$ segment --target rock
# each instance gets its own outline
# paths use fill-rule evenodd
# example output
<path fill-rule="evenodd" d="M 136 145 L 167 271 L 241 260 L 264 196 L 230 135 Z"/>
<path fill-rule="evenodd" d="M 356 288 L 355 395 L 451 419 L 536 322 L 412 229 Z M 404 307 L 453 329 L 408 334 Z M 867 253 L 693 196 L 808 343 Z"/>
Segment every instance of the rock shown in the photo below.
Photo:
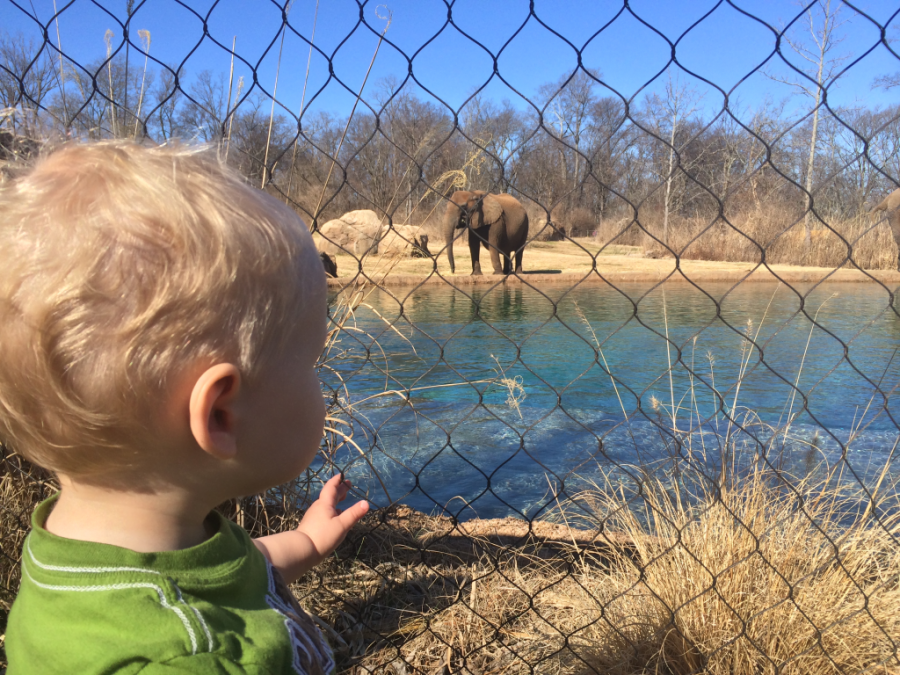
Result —
<path fill-rule="evenodd" d="M 391 228 L 386 230 L 379 244 L 380 255 L 393 257 L 405 255 L 412 250 L 413 242 L 419 238 L 421 226 L 401 225 L 394 224 Z"/>
<path fill-rule="evenodd" d="M 341 254 L 351 254 L 359 258 L 365 255 L 379 255 L 393 257 L 410 254 L 416 247 L 414 243 L 421 241 L 421 226 L 404 225 L 383 223 L 381 217 L 371 210 L 355 210 L 322 225 L 314 236 L 318 250 L 329 255 Z M 425 248 L 427 252 L 427 235 Z"/>
<path fill-rule="evenodd" d="M 355 210 L 347 213 L 337 219 L 329 221 L 322 225 L 314 236 L 318 251 L 333 255 L 339 253 L 352 254 L 358 257 L 368 254 L 376 254 L 378 250 L 378 244 L 382 231 L 381 219 L 373 210 Z"/>

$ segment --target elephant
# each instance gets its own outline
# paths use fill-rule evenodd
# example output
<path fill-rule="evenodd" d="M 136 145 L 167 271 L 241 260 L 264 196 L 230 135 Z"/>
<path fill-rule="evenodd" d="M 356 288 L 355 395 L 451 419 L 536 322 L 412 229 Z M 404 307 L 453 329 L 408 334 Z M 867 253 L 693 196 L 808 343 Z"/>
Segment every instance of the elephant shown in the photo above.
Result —
<path fill-rule="evenodd" d="M 892 192 L 880 203 L 872 209 L 871 213 L 884 212 L 892 231 L 894 239 L 898 247 L 898 270 L 900 270 L 900 189 L 897 189 Z"/>
<path fill-rule="evenodd" d="M 453 242 L 459 229 L 468 228 L 468 242 L 473 265 L 472 275 L 481 275 L 480 257 L 480 243 L 489 250 L 494 274 L 510 274 L 512 270 L 512 256 L 515 255 L 515 273 L 521 273 L 524 246 L 527 240 L 529 224 L 528 215 L 519 201 L 509 194 L 491 194 L 480 191 L 455 191 L 448 202 L 442 226 L 451 270 L 455 274 L 455 263 L 453 253 Z M 501 253 L 504 259 L 501 267 Z"/>

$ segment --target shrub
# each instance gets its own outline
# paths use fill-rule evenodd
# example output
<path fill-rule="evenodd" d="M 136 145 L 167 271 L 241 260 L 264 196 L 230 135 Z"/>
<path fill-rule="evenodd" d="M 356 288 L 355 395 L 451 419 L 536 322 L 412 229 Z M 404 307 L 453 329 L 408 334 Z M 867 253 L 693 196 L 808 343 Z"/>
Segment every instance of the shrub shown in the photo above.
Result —
<path fill-rule="evenodd" d="M 597 229 L 598 219 L 590 210 L 584 207 L 575 207 L 567 211 L 565 215 L 565 232 L 568 237 L 578 237 L 589 236 Z"/>

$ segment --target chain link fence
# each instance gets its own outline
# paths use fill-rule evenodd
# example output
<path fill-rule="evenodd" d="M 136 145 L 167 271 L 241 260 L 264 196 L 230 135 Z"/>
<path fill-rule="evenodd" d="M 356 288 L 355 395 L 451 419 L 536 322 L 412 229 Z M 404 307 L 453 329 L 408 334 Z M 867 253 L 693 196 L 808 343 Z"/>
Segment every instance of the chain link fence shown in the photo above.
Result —
<path fill-rule="evenodd" d="M 320 368 L 329 414 L 320 457 L 296 482 L 220 507 L 255 535 L 294 527 L 324 478 L 343 470 L 375 508 L 333 556 L 294 587 L 334 647 L 341 673 L 900 673 L 900 555 L 896 450 L 900 434 L 892 404 L 900 370 L 895 356 L 900 320 L 895 304 L 900 226 L 900 164 L 900 106 L 840 100 L 841 83 L 862 77 L 873 92 L 896 94 L 898 9 L 829 0 L 782 6 L 783 22 L 745 2 L 712 1 L 677 35 L 653 12 L 629 3 L 579 13 L 579 38 L 558 28 L 559 9 L 522 3 L 507 28 L 487 33 L 475 19 L 507 17 L 497 8 L 334 6 L 260 4 L 243 28 L 267 33 L 259 48 L 241 50 L 242 35 L 216 29 L 224 5 L 128 3 L 121 9 L 80 0 L 52 9 L 2 0 L 9 28 L 0 28 L 0 169 L 4 182 L 46 146 L 70 139 L 132 138 L 143 143 L 205 142 L 261 189 L 291 205 L 310 224 L 329 274 L 331 330 Z M 54 478 L 4 448 L 0 600 L 4 621 L 18 586 L 18 562 L 32 507 L 55 490 Z M 705 60 L 728 60 L 728 39 L 753 58 L 734 81 L 716 83 L 698 72 L 691 39 L 715 41 Z M 574 63 L 545 84 L 514 63 L 540 34 Z M 191 44 L 172 63 L 158 57 L 146 23 L 156 10 Z M 601 51 L 606 41 L 661 54 L 648 71 Z M 70 30 L 78 25 L 110 27 L 93 58 Z M 400 20 L 421 22 L 415 49 L 390 30 Z M 201 54 L 216 55 L 219 71 L 193 65 Z M 797 95 L 777 101 L 764 95 L 769 89 Z"/>

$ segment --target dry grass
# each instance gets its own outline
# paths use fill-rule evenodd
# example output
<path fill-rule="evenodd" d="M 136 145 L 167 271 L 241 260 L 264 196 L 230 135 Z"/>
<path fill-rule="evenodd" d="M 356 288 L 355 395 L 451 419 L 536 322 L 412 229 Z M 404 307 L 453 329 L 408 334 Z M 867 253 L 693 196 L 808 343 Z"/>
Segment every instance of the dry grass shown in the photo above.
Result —
<path fill-rule="evenodd" d="M 430 517 L 401 506 L 368 515 L 327 562 L 302 579 L 295 589 L 303 604 L 321 618 L 320 624 L 335 648 L 341 672 L 371 673 L 636 673 L 709 674 L 900 672 L 896 649 L 900 636 L 900 551 L 898 510 L 864 508 L 856 495 L 838 487 L 800 481 L 789 487 L 783 478 L 755 470 L 724 486 L 692 491 L 648 478 L 632 491 L 608 485 L 577 495 L 558 512 L 558 519 L 595 529 L 561 536 L 521 535 L 521 527 L 504 534 L 504 524 L 459 525 L 445 517 Z M 25 532 L 22 519 L 47 490 L 45 483 L 12 477 L 10 456 L 4 457 L 3 551 L 18 550 Z M 286 513 L 269 499 L 265 509 L 245 509 L 251 530 L 275 531 L 292 526 L 303 512 L 289 504 Z M 6 591 L 17 586 L 17 568 L 8 561 L 3 569 Z"/>
<path fill-rule="evenodd" d="M 30 464 L 0 445 L 0 524 L 0 603 L 0 634 L 4 634 L 8 612 L 19 586 L 20 578 L 19 560 L 22 545 L 30 527 L 31 514 L 35 506 L 57 489 L 55 480 L 46 472 Z"/>
<path fill-rule="evenodd" d="M 760 262 L 765 248 L 765 259 L 767 263 L 837 268 L 846 265 L 875 270 L 896 269 L 897 251 L 889 226 L 867 215 L 848 220 L 830 222 L 831 229 L 820 223 L 811 233 L 810 243 L 807 247 L 803 220 L 790 213 L 772 208 L 762 211 L 751 211 L 730 215 L 728 221 L 699 218 L 690 219 L 671 216 L 669 226 L 669 248 L 684 259 L 731 262 Z M 640 220 L 643 230 L 629 218 L 607 221 L 599 227 L 598 237 L 600 241 L 643 246 L 652 257 L 673 255 L 659 242 L 663 239 L 661 217 L 641 214 Z"/>
<path fill-rule="evenodd" d="M 657 482 L 644 483 L 638 510 L 617 493 L 597 491 L 580 500 L 598 515 L 611 514 L 604 525 L 628 533 L 636 545 L 636 561 L 620 556 L 614 561 L 607 585 L 593 592 L 608 603 L 606 617 L 617 630 L 603 622 L 597 626 L 592 662 L 600 672 L 623 673 L 663 672 L 682 673 L 696 672 L 742 674 L 765 673 L 898 672 L 896 646 L 900 636 L 900 554 L 897 549 L 898 519 L 896 512 L 878 522 L 869 512 L 859 515 L 857 498 L 842 489 L 802 482 L 791 486 L 782 478 L 755 471 L 729 486 L 704 488 L 695 501 Z"/>
<path fill-rule="evenodd" d="M 510 672 L 710 674 L 900 672 L 895 646 L 900 639 L 900 556 L 897 551 L 898 515 L 877 519 L 858 513 L 856 497 L 840 489 L 800 482 L 789 488 L 779 478 L 756 471 L 733 485 L 692 495 L 651 480 L 642 484 L 642 497 L 606 487 L 577 496 L 579 522 L 597 527 L 590 542 L 529 536 L 511 544 L 510 538 L 473 536 L 446 518 L 431 518 L 402 507 L 369 516 L 325 566 L 303 580 L 297 589 L 305 604 L 327 622 L 342 670 L 360 673 Z"/>

